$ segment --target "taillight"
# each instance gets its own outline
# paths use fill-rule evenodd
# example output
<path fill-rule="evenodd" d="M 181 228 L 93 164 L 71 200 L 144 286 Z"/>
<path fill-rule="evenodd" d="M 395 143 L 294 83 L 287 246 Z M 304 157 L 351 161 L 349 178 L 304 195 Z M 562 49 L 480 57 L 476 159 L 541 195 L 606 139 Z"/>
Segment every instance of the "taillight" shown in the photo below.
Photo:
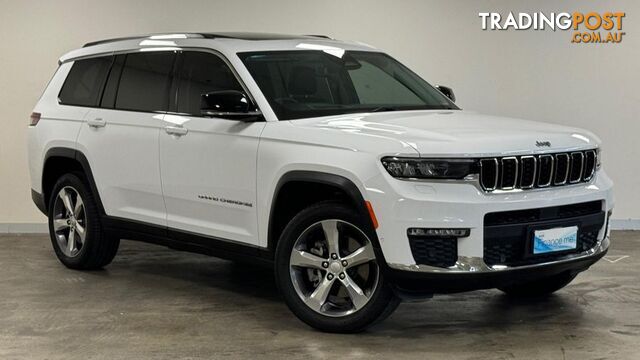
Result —
<path fill-rule="evenodd" d="M 33 112 L 32 112 L 30 116 L 30 121 L 29 126 L 33 126 L 37 125 L 40 120 L 41 116 L 41 113 Z"/>

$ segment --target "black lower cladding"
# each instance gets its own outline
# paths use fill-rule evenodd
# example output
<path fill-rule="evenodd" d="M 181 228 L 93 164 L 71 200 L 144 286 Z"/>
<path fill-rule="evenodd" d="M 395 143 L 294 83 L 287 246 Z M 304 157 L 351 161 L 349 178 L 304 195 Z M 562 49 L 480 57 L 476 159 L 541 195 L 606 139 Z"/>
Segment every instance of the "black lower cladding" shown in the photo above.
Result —
<path fill-rule="evenodd" d="M 488 265 L 522 266 L 552 261 L 571 253 L 580 253 L 596 247 L 598 234 L 604 225 L 606 216 L 600 200 L 592 202 L 543 208 L 493 213 L 485 215 L 484 238 L 484 261 Z M 577 249 L 567 252 L 552 253 L 532 255 L 532 232 L 537 229 L 541 229 L 565 226 L 578 226 Z"/>
<path fill-rule="evenodd" d="M 431 237 L 413 236 L 409 235 L 409 241 L 411 250 L 416 264 L 422 265 L 426 265 L 445 268 L 455 265 L 457 258 L 457 238 L 453 237 Z"/>

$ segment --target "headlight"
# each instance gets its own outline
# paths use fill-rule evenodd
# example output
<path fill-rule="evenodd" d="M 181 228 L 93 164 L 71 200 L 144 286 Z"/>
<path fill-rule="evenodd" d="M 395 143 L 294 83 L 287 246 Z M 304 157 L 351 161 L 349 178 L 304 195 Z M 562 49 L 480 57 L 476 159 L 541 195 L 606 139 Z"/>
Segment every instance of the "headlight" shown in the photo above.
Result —
<path fill-rule="evenodd" d="M 477 160 L 469 159 L 429 159 L 407 158 L 386 157 L 382 159 L 382 164 L 390 175 L 397 178 L 441 179 L 462 179 L 471 174 L 475 174 L 479 172 Z"/>
<path fill-rule="evenodd" d="M 596 149 L 596 170 L 598 170 L 601 168 L 602 154 L 602 150 L 600 149 Z"/>

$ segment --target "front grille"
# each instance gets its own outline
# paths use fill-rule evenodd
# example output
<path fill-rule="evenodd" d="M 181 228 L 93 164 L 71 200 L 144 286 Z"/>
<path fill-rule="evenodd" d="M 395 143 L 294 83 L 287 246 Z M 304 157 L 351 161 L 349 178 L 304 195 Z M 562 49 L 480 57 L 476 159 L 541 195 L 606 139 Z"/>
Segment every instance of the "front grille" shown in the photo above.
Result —
<path fill-rule="evenodd" d="M 596 165 L 596 150 L 589 150 L 566 153 L 516 156 L 497 158 L 485 158 L 480 160 L 480 184 L 485 191 L 540 188 L 550 186 L 561 186 L 567 184 L 573 184 L 590 181 L 595 171 Z"/>
<path fill-rule="evenodd" d="M 437 267 L 446 268 L 455 265 L 457 260 L 457 238 L 445 237 L 431 237 L 409 236 L 410 247 L 416 264 L 433 266 Z"/>
<path fill-rule="evenodd" d="M 496 265 L 519 266 L 548 262 L 567 255 L 566 253 L 532 255 L 531 246 L 532 230 L 538 228 L 570 226 L 578 226 L 577 249 L 572 253 L 579 253 L 591 249 L 597 245 L 597 237 L 605 222 L 605 214 L 600 200 L 590 202 L 543 208 L 500 212 L 486 214 L 484 220 L 484 262 L 490 266 Z"/>

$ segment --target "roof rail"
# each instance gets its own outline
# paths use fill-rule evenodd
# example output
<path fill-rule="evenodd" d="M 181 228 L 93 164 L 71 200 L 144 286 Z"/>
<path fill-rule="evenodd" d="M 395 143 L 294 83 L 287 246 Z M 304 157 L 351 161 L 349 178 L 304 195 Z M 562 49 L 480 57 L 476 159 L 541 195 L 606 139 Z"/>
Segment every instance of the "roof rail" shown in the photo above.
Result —
<path fill-rule="evenodd" d="M 128 37 L 123 37 L 106 39 L 90 42 L 87 43 L 83 45 L 83 48 L 97 45 L 109 43 L 119 41 L 130 40 L 141 39 L 146 37 L 148 36 L 132 36 Z"/>
<path fill-rule="evenodd" d="M 129 40 L 134 40 L 150 38 L 151 39 L 164 39 L 180 37 L 183 38 L 193 38 L 193 37 L 210 39 L 221 38 L 227 38 L 249 40 L 268 40 L 289 39 L 300 38 L 301 36 L 277 34 L 255 33 L 237 33 L 229 32 L 207 33 L 164 33 L 134 36 L 114 38 L 105 39 L 86 43 L 83 47 L 88 47 L 115 42 Z M 302 35 L 302 37 L 313 37 L 334 40 L 327 35 Z"/>
<path fill-rule="evenodd" d="M 202 34 L 194 33 L 158 33 L 154 34 L 142 35 L 135 36 L 123 37 L 100 40 L 92 42 L 87 43 L 82 47 L 88 47 L 103 44 L 115 42 L 119 41 L 134 40 L 150 38 L 151 39 L 164 39 L 180 37 L 182 38 L 197 37 L 203 37 Z"/>

